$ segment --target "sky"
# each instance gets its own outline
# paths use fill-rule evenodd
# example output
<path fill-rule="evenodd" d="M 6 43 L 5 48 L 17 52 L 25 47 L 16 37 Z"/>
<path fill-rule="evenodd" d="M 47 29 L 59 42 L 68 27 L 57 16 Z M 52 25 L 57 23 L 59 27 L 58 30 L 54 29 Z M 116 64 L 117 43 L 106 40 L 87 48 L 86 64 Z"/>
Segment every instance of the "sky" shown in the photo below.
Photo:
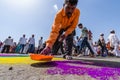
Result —
<path fill-rule="evenodd" d="M 3 41 L 9 36 L 10 36 L 15 40 L 13 41 L 18 42 L 20 37 L 22 37 L 23 34 L 26 34 L 26 38 L 29 39 L 33 33 L 35 36 L 35 41 L 37 46 L 38 42 L 38 41 L 41 36 L 42 36 L 44 41 L 48 38 L 50 33 L 55 14 L 57 13 L 57 11 L 63 7 L 63 4 L 64 0 L 0 0 L 0 40 Z M 115 30 L 118 37 L 120 40 L 120 15 L 119 17 L 120 11 L 120 4 L 119 6 L 120 0 L 79 0 L 77 7 L 78 8 L 80 9 L 81 15 L 80 13 L 79 23 L 81 23 L 86 27 L 92 31 L 93 35 L 93 41 L 94 41 L 98 40 L 100 33 L 104 33 L 106 41 L 109 34 L 110 30 Z M 80 29 L 76 28 L 76 35 L 79 36 L 80 36 L 81 32 Z"/>

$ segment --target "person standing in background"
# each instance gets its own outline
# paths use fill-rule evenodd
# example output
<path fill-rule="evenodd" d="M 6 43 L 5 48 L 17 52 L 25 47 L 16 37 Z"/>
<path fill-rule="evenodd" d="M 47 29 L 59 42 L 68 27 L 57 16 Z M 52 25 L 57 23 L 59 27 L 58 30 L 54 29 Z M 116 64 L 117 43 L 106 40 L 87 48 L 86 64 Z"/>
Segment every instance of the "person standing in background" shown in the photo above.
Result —
<path fill-rule="evenodd" d="M 23 53 L 24 48 L 27 42 L 27 38 L 25 38 L 25 34 L 22 35 L 24 36 L 19 39 L 19 43 L 18 43 L 20 46 L 20 51 L 18 52 Z"/>
<path fill-rule="evenodd" d="M 2 52 L 3 53 L 9 53 L 12 42 L 11 36 L 10 36 L 3 42 L 4 46 Z"/>
<path fill-rule="evenodd" d="M 33 36 L 29 38 L 28 42 L 29 44 L 28 53 L 34 53 L 35 49 L 35 41 L 34 34 L 31 35 Z"/>
<path fill-rule="evenodd" d="M 43 47 L 43 37 L 40 37 L 38 44 L 38 48 L 37 53 L 40 53 L 42 51 Z"/>
<path fill-rule="evenodd" d="M 89 56 L 94 57 L 95 57 L 95 54 L 91 47 L 89 42 L 87 41 L 89 40 L 88 29 L 86 27 L 82 27 L 84 26 L 80 23 L 79 25 L 78 23 L 78 26 L 81 30 L 82 33 L 81 34 L 79 40 L 82 39 L 81 46 L 80 44 L 79 54 L 81 54 L 82 48 L 86 47 L 84 46 L 88 47 L 89 51 L 90 49 L 91 55 Z"/>
<path fill-rule="evenodd" d="M 104 34 L 102 33 L 101 33 L 99 38 L 98 41 L 98 46 L 102 47 L 101 48 L 101 56 L 104 57 L 108 55 L 108 51 L 106 47 L 106 43 L 104 38 Z"/>

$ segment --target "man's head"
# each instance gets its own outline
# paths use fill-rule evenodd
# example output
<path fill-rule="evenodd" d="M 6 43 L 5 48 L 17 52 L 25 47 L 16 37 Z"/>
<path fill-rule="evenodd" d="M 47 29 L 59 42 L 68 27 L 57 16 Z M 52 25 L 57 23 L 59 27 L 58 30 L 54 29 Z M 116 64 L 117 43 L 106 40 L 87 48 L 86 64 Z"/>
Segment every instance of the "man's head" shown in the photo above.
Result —
<path fill-rule="evenodd" d="M 25 37 L 25 34 L 23 34 L 23 37 Z"/>
<path fill-rule="evenodd" d="M 111 30 L 110 33 L 114 34 L 116 32 L 113 30 Z"/>
<path fill-rule="evenodd" d="M 11 36 L 8 36 L 8 38 L 11 38 Z"/>
<path fill-rule="evenodd" d="M 65 12 L 65 13 L 69 19 L 71 17 L 72 15 L 72 14 L 74 11 L 77 5 L 78 1 L 79 0 L 65 0 L 63 5 Z"/>
<path fill-rule="evenodd" d="M 104 34 L 102 33 L 100 33 L 100 36 L 104 36 Z"/>
<path fill-rule="evenodd" d="M 32 37 L 34 37 L 34 34 L 32 34 Z"/>
<path fill-rule="evenodd" d="M 78 26 L 81 30 L 83 27 L 82 23 L 81 22 L 79 25 L 78 23 Z"/>
<path fill-rule="evenodd" d="M 40 39 L 43 39 L 43 37 L 40 37 Z"/>

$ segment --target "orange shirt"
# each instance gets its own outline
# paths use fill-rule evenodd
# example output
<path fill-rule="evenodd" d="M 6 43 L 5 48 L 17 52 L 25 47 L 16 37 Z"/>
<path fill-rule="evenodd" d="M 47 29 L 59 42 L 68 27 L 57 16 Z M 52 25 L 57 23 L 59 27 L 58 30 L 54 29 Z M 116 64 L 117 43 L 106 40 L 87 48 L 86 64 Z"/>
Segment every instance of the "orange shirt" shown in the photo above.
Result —
<path fill-rule="evenodd" d="M 52 30 L 48 39 L 46 42 L 46 46 L 49 46 L 51 49 L 53 45 L 57 38 L 59 34 L 59 31 L 62 29 L 66 29 L 69 25 L 69 27 L 65 32 L 65 36 L 66 36 L 72 33 L 72 32 L 76 27 L 78 23 L 79 19 L 80 13 L 79 9 L 76 8 L 73 13 L 71 17 L 69 18 L 67 17 L 63 8 L 56 14 L 55 19 L 52 26 Z"/>

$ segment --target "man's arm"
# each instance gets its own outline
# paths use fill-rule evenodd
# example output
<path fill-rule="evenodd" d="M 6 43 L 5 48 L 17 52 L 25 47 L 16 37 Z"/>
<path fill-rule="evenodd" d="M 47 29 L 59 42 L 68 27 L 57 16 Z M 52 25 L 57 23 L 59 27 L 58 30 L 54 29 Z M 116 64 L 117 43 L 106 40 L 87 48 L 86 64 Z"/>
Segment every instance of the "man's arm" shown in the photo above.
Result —
<path fill-rule="evenodd" d="M 82 37 L 82 35 L 81 35 L 78 40 L 79 42 Z"/>
<path fill-rule="evenodd" d="M 55 19 L 52 26 L 52 30 L 48 39 L 46 42 L 46 45 L 50 47 L 50 49 L 56 40 L 59 34 L 59 32 L 61 28 L 62 17 L 61 14 L 58 13 L 55 17 Z"/>

